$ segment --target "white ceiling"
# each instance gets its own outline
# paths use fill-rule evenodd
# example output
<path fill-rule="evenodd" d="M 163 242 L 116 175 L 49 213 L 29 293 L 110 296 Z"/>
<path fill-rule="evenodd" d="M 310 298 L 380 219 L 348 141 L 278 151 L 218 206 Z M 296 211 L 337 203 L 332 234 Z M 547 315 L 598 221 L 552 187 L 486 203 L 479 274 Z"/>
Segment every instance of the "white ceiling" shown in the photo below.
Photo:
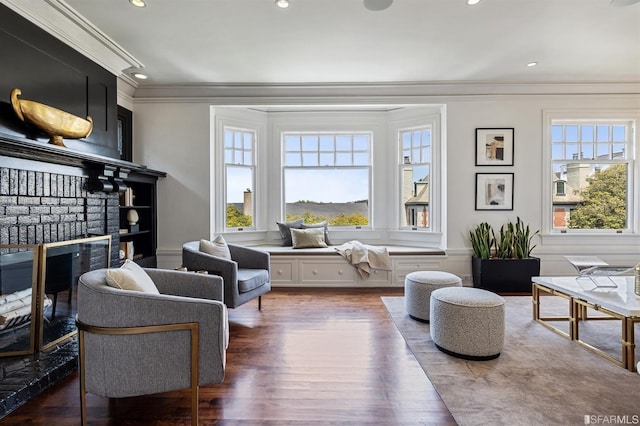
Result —
<path fill-rule="evenodd" d="M 427 82 L 549 83 L 564 82 L 640 82 L 640 3 L 622 7 L 610 6 L 610 0 L 483 0 L 477 6 L 467 6 L 465 0 L 395 0 L 388 10 L 375 12 L 365 9 L 362 0 L 292 0 L 289 9 L 278 9 L 272 0 L 147 0 L 147 8 L 135 8 L 126 0 L 64 0 L 74 9 L 145 66 L 149 79 L 139 85 L 161 85 L 231 83 L 253 84 Z M 529 61 L 538 61 L 537 67 L 526 67 Z"/>

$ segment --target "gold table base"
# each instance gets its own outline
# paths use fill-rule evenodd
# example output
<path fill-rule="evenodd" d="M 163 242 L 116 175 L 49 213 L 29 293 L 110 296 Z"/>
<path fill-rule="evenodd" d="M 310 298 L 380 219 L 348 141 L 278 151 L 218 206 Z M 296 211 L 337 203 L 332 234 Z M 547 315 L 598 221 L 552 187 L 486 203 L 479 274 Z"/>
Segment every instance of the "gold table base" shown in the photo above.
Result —
<path fill-rule="evenodd" d="M 640 317 L 628 317 L 604 308 L 600 306 L 566 294 L 558 290 L 550 288 L 533 282 L 532 296 L 533 310 L 533 319 L 553 331 L 570 340 L 575 342 L 617 365 L 632 371 L 636 371 L 635 356 L 635 341 L 634 324 L 640 322 Z M 621 320 L 622 334 L 621 345 L 622 361 L 580 339 L 579 330 L 579 322 L 588 320 Z M 545 293 L 566 299 L 569 303 L 569 313 L 567 317 L 560 316 L 544 317 L 540 316 L 540 293 Z M 551 323 L 555 321 L 568 321 L 569 328 L 567 333 Z M 589 318 L 586 313 L 589 308 L 608 316 L 602 317 L 598 316 Z"/>

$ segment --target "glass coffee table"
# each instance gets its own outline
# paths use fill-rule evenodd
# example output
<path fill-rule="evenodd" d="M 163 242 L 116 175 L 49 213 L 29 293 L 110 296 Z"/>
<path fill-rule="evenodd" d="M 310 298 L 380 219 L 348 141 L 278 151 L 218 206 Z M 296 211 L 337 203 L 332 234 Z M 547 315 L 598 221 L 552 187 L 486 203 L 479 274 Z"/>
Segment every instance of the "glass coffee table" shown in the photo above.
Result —
<path fill-rule="evenodd" d="M 583 281 L 584 278 L 572 277 L 532 277 L 533 287 L 532 291 L 533 303 L 533 319 L 548 328 L 592 351 L 614 363 L 631 371 L 636 371 L 634 328 L 635 324 L 640 322 L 640 296 L 636 296 L 634 292 L 634 276 L 615 276 L 606 278 L 614 284 L 598 287 Z M 620 360 L 582 340 L 580 336 L 580 322 L 589 320 L 621 320 L 622 355 Z M 569 311 L 568 316 L 541 316 L 541 302 L 545 293 L 566 299 L 569 303 Z M 552 324 L 558 321 L 568 321 L 568 331 L 566 332 Z M 587 312 L 589 308 L 604 315 L 588 317 Z"/>

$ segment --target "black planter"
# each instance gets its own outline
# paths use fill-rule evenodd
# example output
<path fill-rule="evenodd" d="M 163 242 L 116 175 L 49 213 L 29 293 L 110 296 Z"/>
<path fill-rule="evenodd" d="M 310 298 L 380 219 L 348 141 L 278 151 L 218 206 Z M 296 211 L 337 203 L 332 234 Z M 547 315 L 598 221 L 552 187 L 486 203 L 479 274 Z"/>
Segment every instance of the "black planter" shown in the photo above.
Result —
<path fill-rule="evenodd" d="M 472 275 L 474 287 L 489 290 L 495 292 L 522 292 L 531 293 L 532 287 L 531 277 L 535 276 L 539 276 L 540 268 L 540 259 L 535 257 L 520 259 L 482 259 L 472 256 Z"/>

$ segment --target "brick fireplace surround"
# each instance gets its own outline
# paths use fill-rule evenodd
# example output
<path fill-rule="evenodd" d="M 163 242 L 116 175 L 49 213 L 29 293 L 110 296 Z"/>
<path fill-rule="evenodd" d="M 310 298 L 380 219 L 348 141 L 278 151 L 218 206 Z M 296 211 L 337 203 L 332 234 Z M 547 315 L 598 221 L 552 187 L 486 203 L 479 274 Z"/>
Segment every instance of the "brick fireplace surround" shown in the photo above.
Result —
<path fill-rule="evenodd" d="M 95 235 L 112 234 L 111 264 L 118 259 L 119 204 L 117 192 L 89 191 L 93 187 L 99 187 L 101 183 L 97 176 L 104 174 L 104 165 L 97 163 L 86 163 L 79 165 L 57 164 L 7 157 L 0 154 L 0 244 L 37 244 L 63 241 Z M 0 419 L 75 370 L 77 366 L 77 342 L 73 338 L 48 351 L 20 357 L 0 358 Z M 77 163 L 74 159 L 68 163 Z"/>

